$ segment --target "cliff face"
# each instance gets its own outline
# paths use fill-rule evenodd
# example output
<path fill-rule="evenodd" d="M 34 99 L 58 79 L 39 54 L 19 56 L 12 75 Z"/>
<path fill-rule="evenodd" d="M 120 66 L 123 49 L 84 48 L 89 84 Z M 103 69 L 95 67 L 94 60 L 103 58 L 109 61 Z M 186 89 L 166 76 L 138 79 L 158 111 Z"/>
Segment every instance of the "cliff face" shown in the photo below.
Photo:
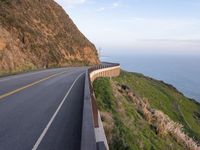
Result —
<path fill-rule="evenodd" d="M 62 66 L 80 64 L 96 64 L 99 62 L 96 49 L 94 45 L 81 33 L 69 17 L 61 7 L 57 3 L 52 0 L 0 0 L 0 72 L 16 71 L 20 71 L 35 68 L 42 68 L 56 66 Z"/>

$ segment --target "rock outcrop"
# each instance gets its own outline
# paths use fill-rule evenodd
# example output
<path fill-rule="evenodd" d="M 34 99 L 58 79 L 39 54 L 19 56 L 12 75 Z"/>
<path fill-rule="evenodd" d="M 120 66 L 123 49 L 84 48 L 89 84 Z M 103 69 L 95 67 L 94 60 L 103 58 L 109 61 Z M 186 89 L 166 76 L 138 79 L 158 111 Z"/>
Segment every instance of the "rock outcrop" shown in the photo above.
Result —
<path fill-rule="evenodd" d="M 88 65 L 100 63 L 99 62 L 96 49 L 94 45 L 81 33 L 73 22 L 70 18 L 61 7 L 57 3 L 52 0 L 0 0 L 0 73 L 5 72 L 11 72 L 27 70 L 37 68 L 44 68 L 61 66 L 82 65 Z"/>

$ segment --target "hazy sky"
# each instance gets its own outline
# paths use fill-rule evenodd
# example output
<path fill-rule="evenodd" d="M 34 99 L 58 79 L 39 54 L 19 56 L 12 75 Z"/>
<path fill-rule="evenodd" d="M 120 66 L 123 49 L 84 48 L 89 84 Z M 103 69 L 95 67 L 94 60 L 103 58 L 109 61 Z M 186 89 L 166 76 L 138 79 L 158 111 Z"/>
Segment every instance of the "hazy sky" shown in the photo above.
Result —
<path fill-rule="evenodd" d="M 177 54 L 175 53 L 184 54 L 182 53 L 200 54 L 200 0 L 56 0 L 66 11 L 81 31 L 90 40 L 95 44 L 97 48 L 102 47 L 102 54 L 119 53 L 168 53 Z"/>

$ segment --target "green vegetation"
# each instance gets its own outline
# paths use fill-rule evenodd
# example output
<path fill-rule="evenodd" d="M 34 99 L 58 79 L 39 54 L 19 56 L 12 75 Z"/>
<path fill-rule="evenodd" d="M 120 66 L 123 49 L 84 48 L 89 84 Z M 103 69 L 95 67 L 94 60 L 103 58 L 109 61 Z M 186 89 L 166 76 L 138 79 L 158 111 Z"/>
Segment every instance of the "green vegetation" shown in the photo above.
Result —
<path fill-rule="evenodd" d="M 133 103 L 129 100 L 127 96 L 122 94 L 117 90 L 116 86 L 120 84 L 127 85 L 136 94 L 144 99 L 149 101 L 150 105 L 154 108 L 162 111 L 170 117 L 171 119 L 184 125 L 185 130 L 192 138 L 193 136 L 199 141 L 200 133 L 200 123 L 199 119 L 200 109 L 200 104 L 187 98 L 170 85 L 166 84 L 163 82 L 159 81 L 146 77 L 141 74 L 135 73 L 130 73 L 122 71 L 120 76 L 111 80 L 104 78 L 97 79 L 94 83 L 94 88 L 98 106 L 102 114 L 102 119 L 104 123 L 105 131 L 108 139 L 109 145 L 111 150 L 132 149 L 145 149 L 149 150 L 158 149 L 186 149 L 183 145 L 177 142 L 169 135 L 164 136 L 157 135 L 155 130 L 143 117 L 136 109 Z"/>
<path fill-rule="evenodd" d="M 113 104 L 114 106 L 113 100 L 114 98 L 112 94 L 112 88 L 110 84 L 108 79 L 106 78 L 102 78 L 94 82 L 95 96 L 96 94 L 97 99 L 97 103 L 98 107 L 99 107 L 103 110 L 108 111 L 113 111 Z"/>
<path fill-rule="evenodd" d="M 193 101 L 184 96 L 183 94 L 179 92 L 172 86 L 164 83 L 165 82 L 155 80 L 151 78 L 145 77 L 144 75 L 135 73 L 122 72 L 120 77 L 115 79 L 120 83 L 125 84 L 129 86 L 140 96 L 144 98 L 148 99 L 151 106 L 162 111 L 170 117 L 171 119 L 184 125 L 184 127 L 191 137 L 195 136 L 198 141 L 200 141 L 200 125 L 198 119 L 195 119 L 198 117 L 194 117 L 196 113 L 200 113 L 200 104 Z"/>
<path fill-rule="evenodd" d="M 10 3 L 11 0 L 0 0 L 0 2 L 5 3 Z"/>

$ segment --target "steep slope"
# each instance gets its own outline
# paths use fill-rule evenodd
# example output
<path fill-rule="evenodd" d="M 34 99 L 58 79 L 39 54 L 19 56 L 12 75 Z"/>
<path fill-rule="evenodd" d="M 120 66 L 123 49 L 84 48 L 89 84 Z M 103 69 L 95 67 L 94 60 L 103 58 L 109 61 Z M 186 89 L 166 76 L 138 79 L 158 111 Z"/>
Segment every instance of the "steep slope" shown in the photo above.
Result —
<path fill-rule="evenodd" d="M 200 104 L 194 101 L 189 99 L 179 92 L 173 87 L 161 81 L 159 81 L 149 78 L 137 73 L 131 73 L 122 71 L 120 76 L 111 80 L 104 78 L 97 79 L 94 83 L 94 88 L 97 101 L 101 114 L 104 126 L 110 147 L 110 149 L 135 149 L 133 150 L 140 149 L 158 149 L 175 149 L 179 150 L 190 149 L 198 149 L 196 143 L 200 142 Z"/>
<path fill-rule="evenodd" d="M 52 0 L 0 0 L 0 71 L 2 72 L 21 71 L 29 69 L 71 65 L 80 64 L 95 64 L 99 62 L 97 54 L 95 47 L 78 29 L 69 17 L 61 7 L 57 3 Z"/>

